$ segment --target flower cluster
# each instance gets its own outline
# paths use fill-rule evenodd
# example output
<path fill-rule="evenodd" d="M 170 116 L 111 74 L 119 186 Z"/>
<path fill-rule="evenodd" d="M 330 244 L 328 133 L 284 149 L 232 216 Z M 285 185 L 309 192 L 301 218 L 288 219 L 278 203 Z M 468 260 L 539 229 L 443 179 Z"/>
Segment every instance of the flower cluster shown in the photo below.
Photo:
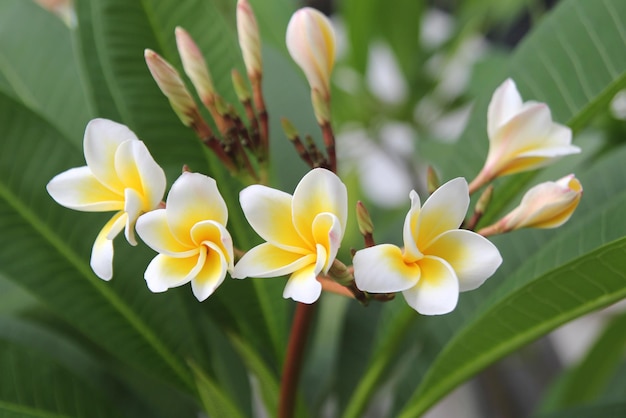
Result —
<path fill-rule="evenodd" d="M 470 220 L 466 220 L 471 194 L 501 176 L 541 167 L 561 156 L 581 151 L 571 144 L 571 130 L 552 121 L 550 109 L 543 103 L 523 102 L 512 80 L 505 81 L 495 92 L 486 116 L 489 150 L 484 167 L 469 185 L 464 178 L 455 178 L 438 187 L 432 179 L 432 193 L 423 203 L 415 190 L 409 192 L 410 206 L 402 230 L 403 248 L 388 243 L 376 244 L 373 237 L 374 225 L 365 206 L 359 202 L 356 208 L 357 219 L 366 247 L 353 253 L 352 267 L 337 259 L 348 222 L 348 190 L 336 173 L 335 141 L 330 122 L 331 73 L 334 61 L 335 39 L 330 23 L 324 15 L 307 7 L 295 13 L 287 28 L 287 48 L 310 84 L 312 105 L 320 126 L 326 153 L 321 152 L 312 142 L 303 143 L 292 124 L 282 121 L 286 134 L 311 170 L 301 179 L 292 195 L 266 186 L 269 141 L 268 118 L 261 88 L 262 68 L 258 27 L 248 1 L 238 0 L 237 24 L 251 95 L 242 76 L 233 72 L 234 87 L 246 113 L 241 118 L 216 90 L 199 48 L 185 30 L 177 27 L 175 35 L 183 66 L 201 101 L 211 115 L 218 132 L 213 133 L 177 70 L 154 52 L 146 49 L 145 56 L 149 70 L 183 124 L 192 128 L 235 177 L 248 184 L 240 193 L 239 202 L 250 227 L 266 242 L 247 250 L 236 248 L 227 227 L 228 207 L 213 178 L 186 170 L 174 182 L 164 202 L 166 177 L 145 146 L 129 128 L 112 121 L 97 118 L 87 125 L 84 141 L 86 166 L 69 170 L 54 177 L 47 186 L 49 194 L 61 205 L 81 211 L 116 211 L 95 239 L 91 260 L 93 271 L 104 280 L 112 279 L 113 240 L 123 229 L 128 242 L 136 246 L 135 229 L 143 242 L 158 253 L 147 267 L 144 276 L 149 290 L 159 293 L 191 282 L 192 292 L 200 302 L 211 296 L 228 275 L 235 279 L 289 276 L 282 296 L 307 304 L 316 302 L 325 288 L 363 301 L 390 299 L 400 291 L 411 308 L 424 315 L 446 314 L 456 307 L 460 292 L 476 289 L 494 274 L 502 262 L 499 250 L 485 237 L 525 227 L 550 228 L 563 224 L 572 214 L 581 198 L 582 186 L 573 175 L 537 185 L 528 191 L 519 206 L 494 224 L 472 231 L 487 208 L 491 187 L 486 190 Z"/>

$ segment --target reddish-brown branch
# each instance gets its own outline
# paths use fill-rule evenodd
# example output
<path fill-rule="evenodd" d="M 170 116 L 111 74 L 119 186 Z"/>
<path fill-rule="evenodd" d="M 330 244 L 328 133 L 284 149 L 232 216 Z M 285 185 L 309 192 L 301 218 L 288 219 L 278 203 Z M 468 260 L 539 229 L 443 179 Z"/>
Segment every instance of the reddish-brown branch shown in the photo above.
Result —
<path fill-rule="evenodd" d="M 327 152 L 329 169 L 336 173 L 337 171 L 336 153 L 335 146 L 335 140 L 332 128 L 330 122 L 324 122 L 321 126 L 323 137 L 324 144 Z"/>
<path fill-rule="evenodd" d="M 296 308 L 288 343 L 286 356 L 281 379 L 280 396 L 279 403 L 278 418 L 292 418 L 294 415 L 298 383 L 302 364 L 302 360 L 316 304 L 308 304 L 298 303 Z"/>

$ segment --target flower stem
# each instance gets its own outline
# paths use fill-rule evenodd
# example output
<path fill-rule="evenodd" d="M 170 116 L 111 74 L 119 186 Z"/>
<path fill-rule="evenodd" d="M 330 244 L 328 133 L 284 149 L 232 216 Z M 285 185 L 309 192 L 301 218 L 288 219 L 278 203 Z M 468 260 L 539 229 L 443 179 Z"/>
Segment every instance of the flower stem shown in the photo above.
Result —
<path fill-rule="evenodd" d="M 307 339 L 316 304 L 308 304 L 298 303 L 296 307 L 288 344 L 285 362 L 283 368 L 280 391 L 278 418 L 292 418 L 294 414 L 298 383 L 302 364 L 302 360 Z"/>

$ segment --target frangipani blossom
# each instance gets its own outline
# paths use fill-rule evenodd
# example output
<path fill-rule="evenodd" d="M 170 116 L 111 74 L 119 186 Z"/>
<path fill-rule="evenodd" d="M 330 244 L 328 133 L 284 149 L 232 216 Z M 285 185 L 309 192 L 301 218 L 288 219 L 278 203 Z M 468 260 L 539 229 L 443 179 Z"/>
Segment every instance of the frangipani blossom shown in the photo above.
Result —
<path fill-rule="evenodd" d="M 519 206 L 494 224 L 483 229 L 478 232 L 485 236 L 523 228 L 555 228 L 562 225 L 570 218 L 577 206 L 582 196 L 583 191 L 581 183 L 572 174 L 562 178 L 555 182 L 546 182 L 538 184 L 526 192 Z"/>
<path fill-rule="evenodd" d="M 112 279 L 113 240 L 124 228 L 127 241 L 132 245 L 136 245 L 134 230 L 135 223 L 139 216 L 156 208 L 160 203 L 164 193 L 166 184 L 165 174 L 152 157 L 143 142 L 139 140 L 133 132 L 124 125 L 105 119 L 94 119 L 87 125 L 83 142 L 86 166 L 71 169 L 54 177 L 47 185 L 47 191 L 57 203 L 72 209 L 82 211 L 117 211 L 99 233 L 93 246 L 90 264 L 96 275 L 105 280 Z"/>
<path fill-rule="evenodd" d="M 329 120 L 330 82 L 331 73 L 334 65 L 336 44 L 334 31 L 328 18 L 320 12 L 310 7 L 305 7 L 295 12 L 291 18 L 286 31 L 286 42 L 288 50 L 292 58 L 304 72 L 311 89 L 314 110 L 319 123 Z"/>
<path fill-rule="evenodd" d="M 572 135 L 571 130 L 566 126 L 553 122 L 549 107 L 545 104 L 532 101 L 523 102 L 513 80 L 507 79 L 495 92 L 489 105 L 487 118 L 488 122 L 489 152 L 484 166 L 478 176 L 469 184 L 471 193 L 496 177 L 535 169 L 546 165 L 558 158 L 563 156 L 580 152 L 581 148 L 571 145 Z"/>
<path fill-rule="evenodd" d="M 415 191 L 410 192 L 411 207 L 405 219 L 403 232 L 404 250 L 392 244 L 383 244 L 363 249 L 356 253 L 353 260 L 356 285 L 361 290 L 373 293 L 385 293 L 402 292 L 408 304 L 419 313 L 426 315 L 444 314 L 453 310 L 457 304 L 459 292 L 475 289 L 494 273 L 501 263 L 502 259 L 496 247 L 485 238 L 473 232 L 459 228 L 464 219 L 469 203 L 468 185 L 464 179 L 458 178 L 448 182 L 435 191 L 421 207 L 419 197 Z"/>
<path fill-rule="evenodd" d="M 293 196 L 278 190 L 259 185 L 249 186 L 240 193 L 240 202 L 244 213 L 252 228 L 267 242 L 251 249 L 237 263 L 233 277 L 237 278 L 254 277 L 275 277 L 291 274 L 282 296 L 304 303 L 313 303 L 319 298 L 322 288 L 320 282 L 315 278 L 322 273 L 327 273 L 334 261 L 345 231 L 347 216 L 347 189 L 335 173 L 318 167 L 306 174 L 297 186 Z"/>
<path fill-rule="evenodd" d="M 197 299 L 202 301 L 209 297 L 223 281 L 227 272 L 232 272 L 234 259 L 232 239 L 225 227 L 228 216 L 226 204 L 219 192 L 215 180 L 202 174 L 185 172 L 173 184 L 167 198 L 166 208 L 153 211 L 142 216 L 137 223 L 137 231 L 144 242 L 160 254 L 153 259 L 147 268 L 144 276 L 150 291 L 159 292 L 191 282 L 193 292 Z"/>

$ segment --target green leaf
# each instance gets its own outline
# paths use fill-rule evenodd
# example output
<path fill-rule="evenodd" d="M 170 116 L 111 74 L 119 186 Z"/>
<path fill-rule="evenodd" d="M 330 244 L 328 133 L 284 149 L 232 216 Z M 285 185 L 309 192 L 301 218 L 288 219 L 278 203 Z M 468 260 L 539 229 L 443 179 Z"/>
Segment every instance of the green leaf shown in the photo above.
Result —
<path fill-rule="evenodd" d="M 103 384 L 102 371 L 81 352 L 61 339 L 21 321 L 0 318 L 0 368 L 3 372 L 0 376 L 0 416 L 7 417 L 72 418 L 89 417 L 117 417 L 128 416 L 114 406 L 115 402 L 102 394 Z"/>
<path fill-rule="evenodd" d="M 601 403 L 572 408 L 545 414 L 537 415 L 536 418 L 587 418 L 591 417 L 614 418 L 619 418 L 626 415 L 626 402 L 614 402 L 612 403 Z"/>
<path fill-rule="evenodd" d="M 612 319 L 606 326 L 595 342 L 577 365 L 570 370 L 561 384 L 558 398 L 555 404 L 561 407 L 584 404 L 596 398 L 606 387 L 611 378 L 622 361 L 626 346 L 626 315 L 622 314 Z"/>
<path fill-rule="evenodd" d="M 452 338 L 434 362 L 403 412 L 405 417 L 419 415 L 451 389 L 489 364 L 560 325 L 583 314 L 608 305 L 626 296 L 626 257 L 626 241 L 620 229 L 613 226 L 621 224 L 623 206 L 626 202 L 626 193 L 623 188 L 624 170 L 622 161 L 626 153 L 624 149 L 580 177 L 589 191 L 585 201 L 586 207 L 551 239 L 545 239 L 549 232 L 530 234 L 520 240 L 528 245 L 533 244 L 527 239 L 534 235 L 535 251 L 512 272 L 492 278 L 505 277 L 504 281 L 491 296 Z M 516 240 L 499 240 L 495 243 L 503 250 L 512 252 L 519 247 Z"/>
<path fill-rule="evenodd" d="M 5 81 L 0 83 L 0 89 L 23 103 L 61 131 L 76 145 L 81 144 L 85 125 L 94 116 L 94 112 L 83 90 L 83 84 L 77 58 L 73 50 L 70 30 L 60 20 L 31 1 L 7 0 L 0 3 L 0 74 Z"/>
<path fill-rule="evenodd" d="M 208 415 L 212 417 L 222 417 L 243 418 L 244 416 L 241 412 L 220 386 L 220 385 L 203 372 L 202 368 L 192 362 L 190 365 L 195 374 L 196 382 L 203 405 Z"/>

